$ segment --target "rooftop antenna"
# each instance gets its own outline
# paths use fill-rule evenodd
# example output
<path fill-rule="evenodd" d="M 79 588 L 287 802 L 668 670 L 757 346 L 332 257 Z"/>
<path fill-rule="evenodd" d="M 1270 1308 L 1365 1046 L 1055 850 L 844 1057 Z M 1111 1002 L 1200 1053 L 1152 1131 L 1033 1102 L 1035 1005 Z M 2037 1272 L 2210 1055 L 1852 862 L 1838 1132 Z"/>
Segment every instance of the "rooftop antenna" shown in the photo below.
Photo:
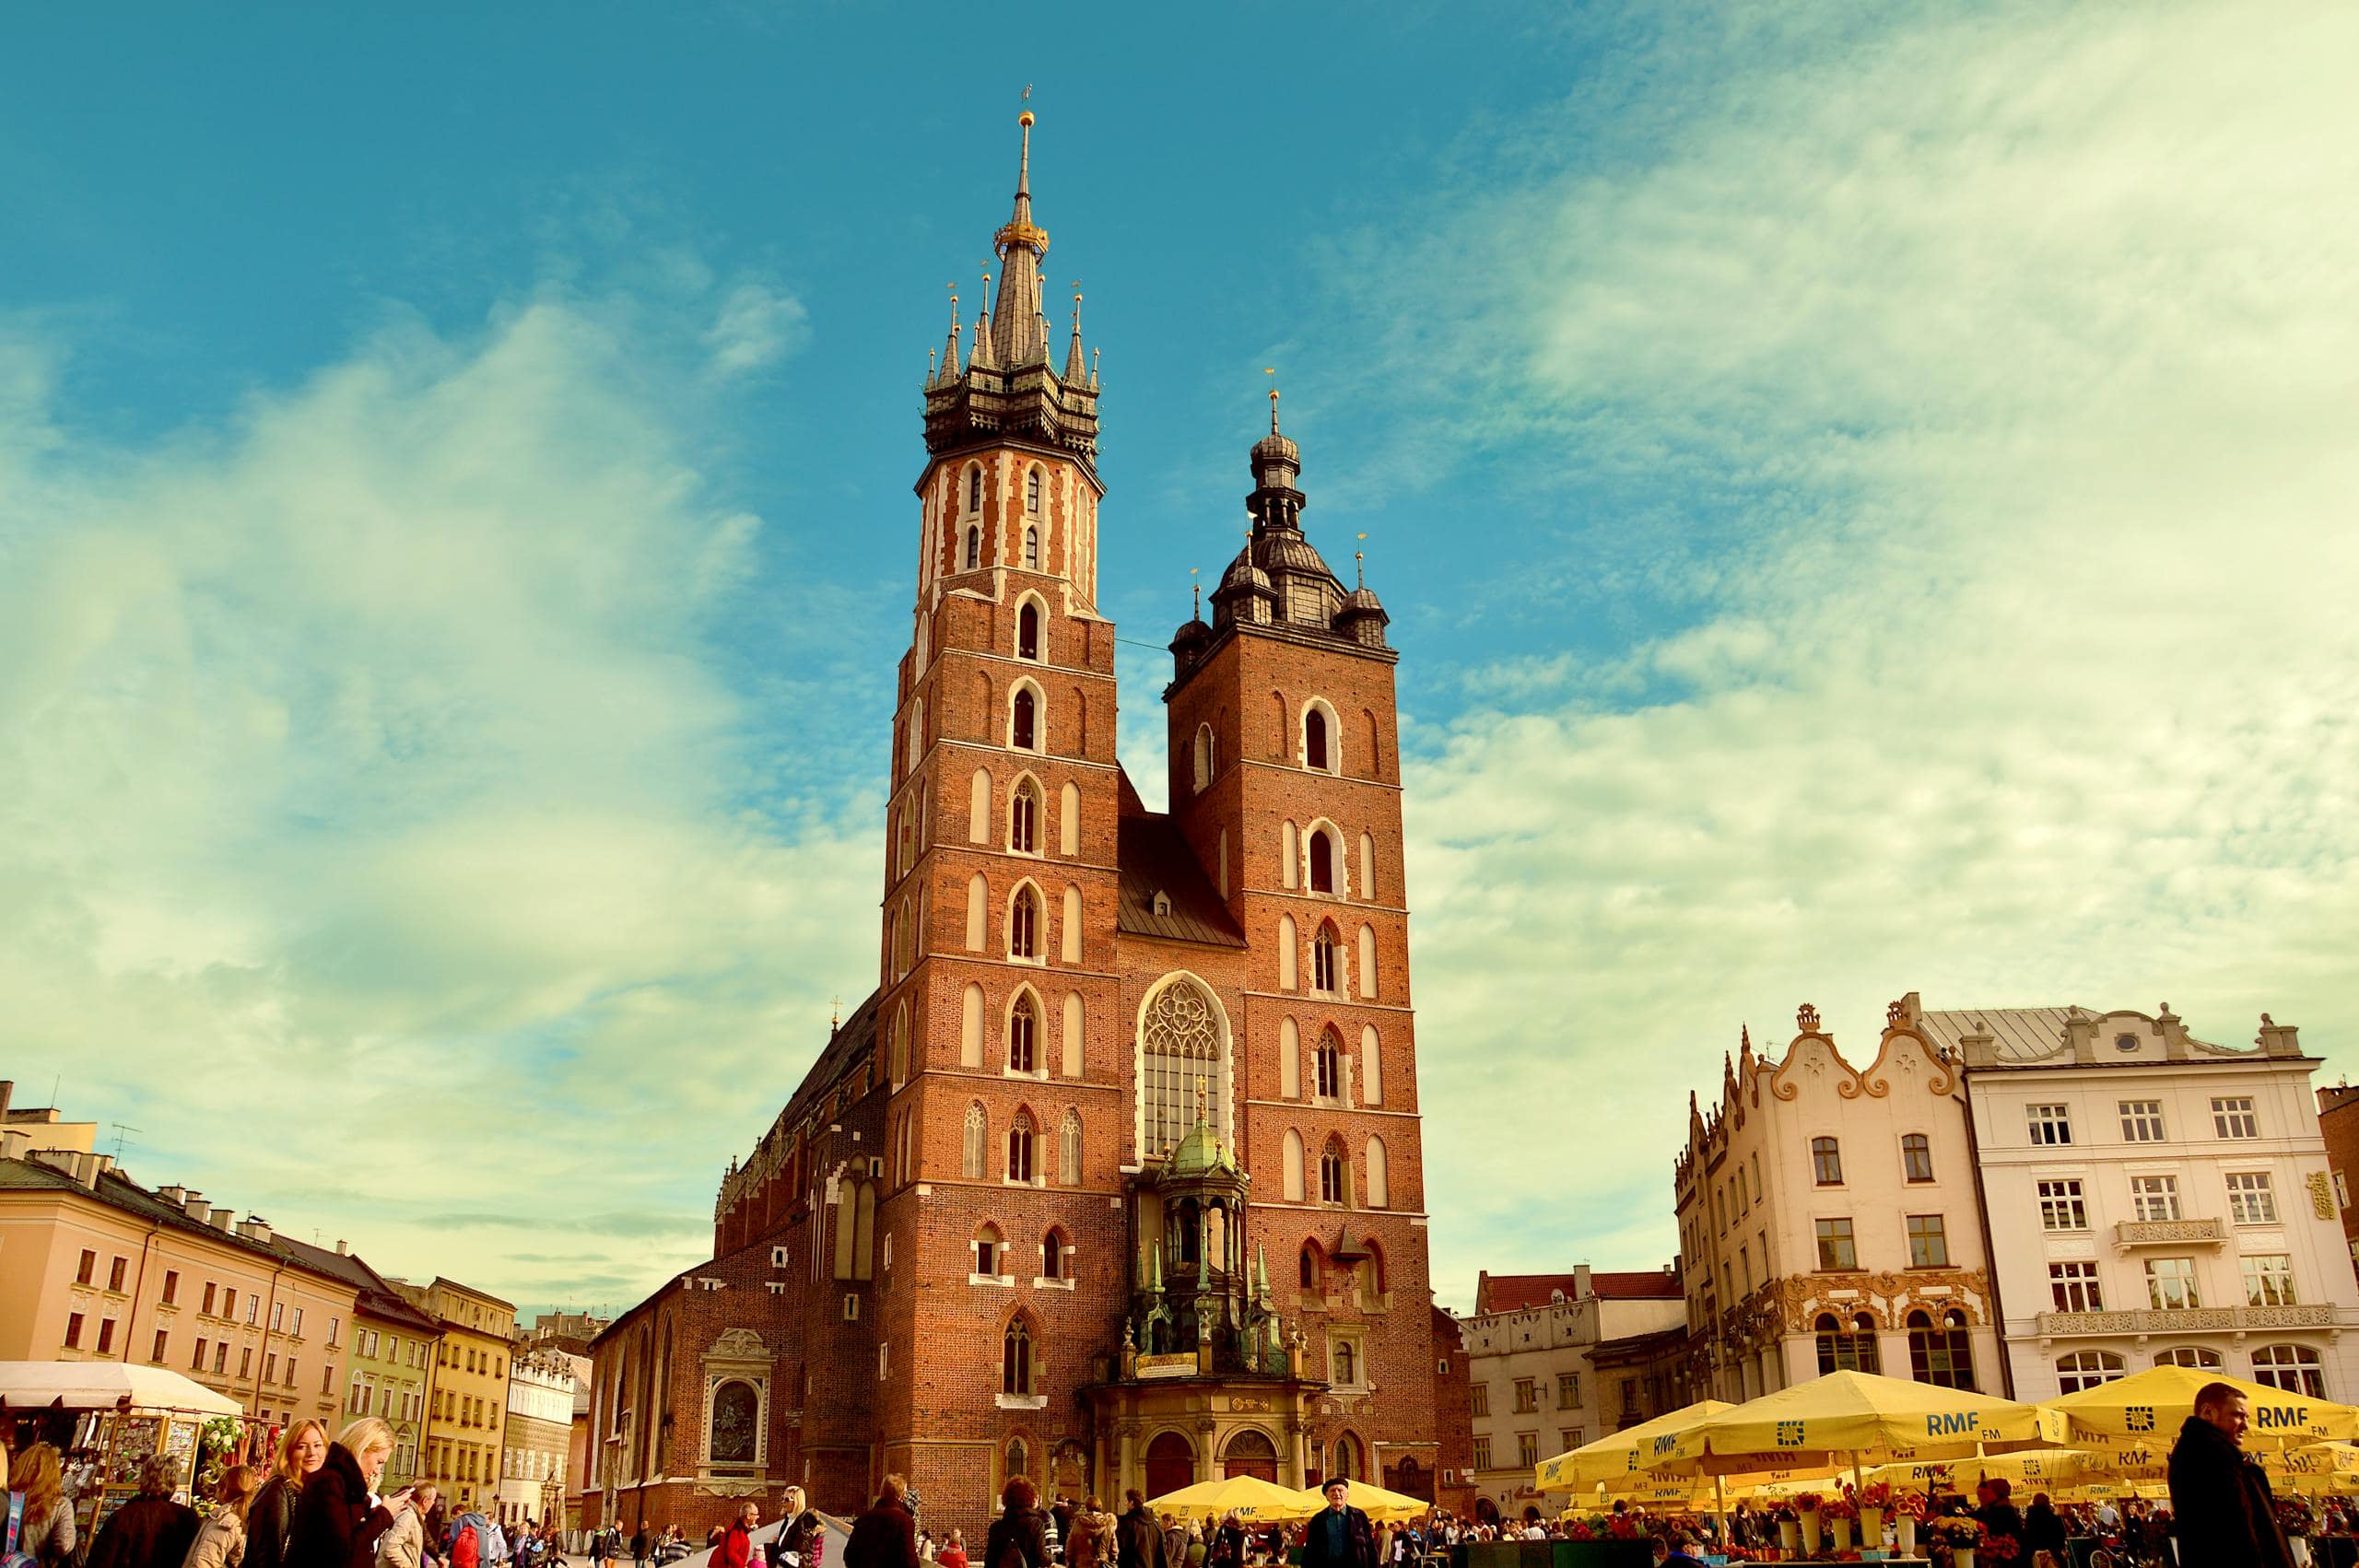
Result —
<path fill-rule="evenodd" d="M 1201 583 L 1199 579 L 1199 568 L 1191 567 L 1190 572 L 1191 582 L 1191 619 L 1201 619 Z"/>
<path fill-rule="evenodd" d="M 143 1130 L 135 1127 L 130 1127 L 118 1121 L 109 1124 L 116 1129 L 116 1147 L 114 1158 L 117 1165 L 121 1164 L 127 1134 L 139 1132 Z"/>
<path fill-rule="evenodd" d="M 1271 427 L 1273 434 L 1278 433 L 1278 414 L 1279 392 L 1273 381 L 1268 394 L 1271 404 Z M 1265 368 L 1264 374 L 1273 378 L 1276 375 L 1274 368 Z"/>
<path fill-rule="evenodd" d="M 840 995 L 831 998 L 831 1034 L 840 1029 Z"/>
<path fill-rule="evenodd" d="M 1365 553 L 1364 548 L 1356 550 L 1355 554 L 1357 585 L 1360 589 L 1365 589 L 1365 576 L 1364 566 Z M 1360 532 L 1355 536 L 1363 545 L 1367 536 L 1366 532 Z"/>

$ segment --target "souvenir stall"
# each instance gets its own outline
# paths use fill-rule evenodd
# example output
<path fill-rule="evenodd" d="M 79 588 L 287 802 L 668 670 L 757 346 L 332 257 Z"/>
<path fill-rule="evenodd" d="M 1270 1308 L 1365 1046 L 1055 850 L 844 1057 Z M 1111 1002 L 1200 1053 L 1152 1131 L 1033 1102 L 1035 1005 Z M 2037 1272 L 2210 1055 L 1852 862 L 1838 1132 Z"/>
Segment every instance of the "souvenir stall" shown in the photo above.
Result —
<path fill-rule="evenodd" d="M 115 1506 L 135 1494 L 140 1464 L 150 1454 L 165 1452 L 179 1459 L 183 1490 L 196 1474 L 202 1433 L 207 1422 L 242 1415 L 239 1403 L 165 1368 L 96 1362 L 0 1362 L 0 1435 L 12 1450 L 37 1440 L 53 1443 L 66 1457 L 66 1474 L 83 1539 L 89 1539 Z"/>

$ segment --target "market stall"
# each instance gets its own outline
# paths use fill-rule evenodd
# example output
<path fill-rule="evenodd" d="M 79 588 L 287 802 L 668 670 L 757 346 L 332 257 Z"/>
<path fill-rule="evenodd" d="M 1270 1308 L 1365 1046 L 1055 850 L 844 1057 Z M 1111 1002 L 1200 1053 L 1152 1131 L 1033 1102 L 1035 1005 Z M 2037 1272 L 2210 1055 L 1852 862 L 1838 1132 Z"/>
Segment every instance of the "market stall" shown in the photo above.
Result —
<path fill-rule="evenodd" d="M 194 1484 L 208 1422 L 236 1422 L 243 1412 L 240 1403 L 165 1368 L 110 1362 L 0 1362 L 0 1436 L 12 1449 L 32 1441 L 50 1441 L 69 1457 L 69 1469 L 86 1478 L 75 1491 L 77 1528 L 89 1539 L 115 1506 L 135 1494 L 140 1464 L 152 1453 L 168 1453 L 179 1460 L 183 1491 Z"/>

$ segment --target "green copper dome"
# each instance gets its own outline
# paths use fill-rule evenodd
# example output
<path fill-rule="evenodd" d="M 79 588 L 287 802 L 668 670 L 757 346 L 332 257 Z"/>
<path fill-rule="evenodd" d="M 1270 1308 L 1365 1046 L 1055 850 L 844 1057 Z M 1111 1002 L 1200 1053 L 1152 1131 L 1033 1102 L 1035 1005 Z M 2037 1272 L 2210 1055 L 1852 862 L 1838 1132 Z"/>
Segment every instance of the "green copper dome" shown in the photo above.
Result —
<path fill-rule="evenodd" d="M 1204 1121 L 1199 1120 L 1187 1136 L 1172 1152 L 1165 1166 L 1166 1177 L 1191 1177 L 1220 1173 L 1234 1173 L 1239 1168 L 1235 1153 Z"/>

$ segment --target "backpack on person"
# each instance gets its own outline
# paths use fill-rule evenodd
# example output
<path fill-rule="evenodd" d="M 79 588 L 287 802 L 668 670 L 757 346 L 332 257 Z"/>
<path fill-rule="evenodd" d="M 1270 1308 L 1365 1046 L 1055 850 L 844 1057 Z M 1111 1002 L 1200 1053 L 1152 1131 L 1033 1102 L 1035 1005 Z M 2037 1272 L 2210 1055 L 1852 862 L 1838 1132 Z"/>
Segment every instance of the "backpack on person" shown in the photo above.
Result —
<path fill-rule="evenodd" d="M 481 1547 L 476 1532 L 473 1527 L 463 1525 L 454 1532 L 448 1559 L 450 1568 L 481 1568 Z"/>

